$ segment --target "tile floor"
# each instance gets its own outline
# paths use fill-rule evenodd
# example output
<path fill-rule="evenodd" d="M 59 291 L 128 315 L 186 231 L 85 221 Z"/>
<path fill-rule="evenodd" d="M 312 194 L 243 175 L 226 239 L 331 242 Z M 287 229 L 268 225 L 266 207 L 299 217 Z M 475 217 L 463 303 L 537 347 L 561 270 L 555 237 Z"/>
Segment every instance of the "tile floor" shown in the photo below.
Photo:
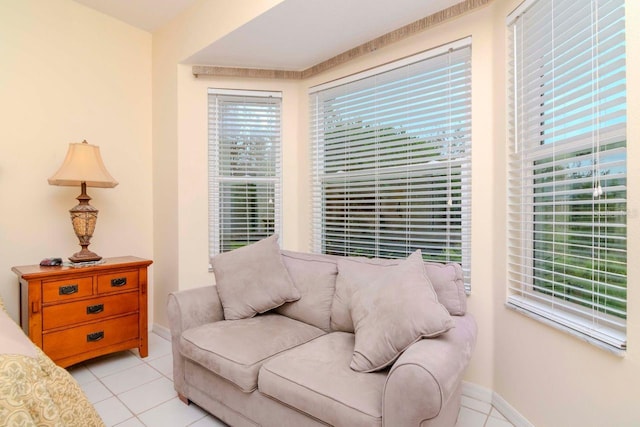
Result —
<path fill-rule="evenodd" d="M 87 361 L 69 368 L 70 372 L 79 383 L 107 426 L 130 427 L 148 426 L 153 427 L 225 427 L 223 423 L 194 404 L 187 406 L 178 399 L 172 383 L 172 359 L 170 342 L 152 332 L 149 337 L 149 356 L 143 359 L 139 358 L 137 350 L 125 351 Z M 514 427 L 498 411 L 489 404 L 463 395 L 462 406 L 456 427 Z"/>
<path fill-rule="evenodd" d="M 514 427 L 499 411 L 490 404 L 462 395 L 462 406 L 459 413 L 456 427 Z"/>

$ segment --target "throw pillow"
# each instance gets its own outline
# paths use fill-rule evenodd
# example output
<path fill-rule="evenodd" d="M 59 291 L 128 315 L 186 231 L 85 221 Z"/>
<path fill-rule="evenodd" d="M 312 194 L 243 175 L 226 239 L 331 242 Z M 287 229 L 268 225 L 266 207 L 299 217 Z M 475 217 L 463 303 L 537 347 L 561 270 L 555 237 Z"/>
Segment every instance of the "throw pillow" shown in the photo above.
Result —
<path fill-rule="evenodd" d="M 280 306 L 286 302 L 296 301 L 301 297 L 282 261 L 280 254 L 280 249 L 277 242 L 278 236 L 274 235 L 268 238 L 235 250 L 217 255 L 211 261 L 216 281 L 216 286 L 221 302 L 226 320 L 234 320 L 253 317 L 258 314 Z"/>
<path fill-rule="evenodd" d="M 383 264 L 371 262 L 375 260 L 361 257 L 343 257 L 337 259 L 338 273 L 336 280 L 335 292 L 331 308 L 331 327 L 332 331 L 354 332 L 354 326 L 350 312 L 350 308 L 352 296 L 355 290 L 368 285 L 398 264 L 401 260 L 392 260 L 394 264 L 388 263 Z"/>
<path fill-rule="evenodd" d="M 339 258 L 338 262 L 341 266 L 336 282 L 336 288 L 331 309 L 331 328 L 335 331 L 354 332 L 353 322 L 350 314 L 349 307 L 352 295 L 356 288 L 369 283 L 389 268 L 398 265 L 402 259 L 388 259 L 357 257 Z M 466 313 L 466 296 L 464 288 L 463 274 L 461 266 L 456 263 L 448 263 L 424 262 L 425 272 L 431 283 L 439 301 L 448 310 L 451 315 L 461 316 Z"/>
<path fill-rule="evenodd" d="M 275 310 L 278 313 L 320 328 L 327 332 L 331 332 L 330 323 L 331 307 L 335 291 L 335 284 L 338 271 L 335 259 L 328 255 L 305 253 L 289 251 L 281 251 L 283 262 L 301 296 L 297 301 L 284 304 Z"/>
<path fill-rule="evenodd" d="M 355 328 L 355 346 L 350 368 L 360 372 L 372 372 L 383 368 L 393 363 L 405 349 L 420 339 L 438 336 L 452 328 L 454 323 L 445 307 L 439 303 L 431 283 L 425 273 L 420 249 L 396 266 L 391 267 L 381 276 L 367 286 L 358 288 L 352 295 L 350 310 Z"/>

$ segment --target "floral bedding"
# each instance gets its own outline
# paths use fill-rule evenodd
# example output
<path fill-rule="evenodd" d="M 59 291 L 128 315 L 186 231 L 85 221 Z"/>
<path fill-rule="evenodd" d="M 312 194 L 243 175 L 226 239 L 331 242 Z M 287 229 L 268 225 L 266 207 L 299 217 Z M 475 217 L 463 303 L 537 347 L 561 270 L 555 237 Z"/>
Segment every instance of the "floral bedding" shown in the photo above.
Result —
<path fill-rule="evenodd" d="M 0 330 L 0 426 L 22 427 L 35 426 L 54 426 L 67 427 L 104 426 L 104 424 L 76 381 L 66 370 L 58 366 L 35 345 L 31 344 L 33 351 L 29 354 L 21 349 L 13 348 L 17 338 L 23 337 L 25 341 L 18 344 L 23 345 L 30 342 L 13 321 L 7 322 L 8 317 L 0 299 L 0 316 L 3 326 Z M 3 335 L 11 336 L 3 339 Z"/>

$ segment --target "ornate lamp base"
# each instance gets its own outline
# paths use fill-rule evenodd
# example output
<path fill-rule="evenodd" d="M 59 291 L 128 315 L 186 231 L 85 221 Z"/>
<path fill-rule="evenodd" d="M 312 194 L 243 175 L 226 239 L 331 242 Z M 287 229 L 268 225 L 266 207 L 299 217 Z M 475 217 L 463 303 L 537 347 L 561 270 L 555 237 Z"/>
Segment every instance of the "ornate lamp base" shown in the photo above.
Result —
<path fill-rule="evenodd" d="M 76 253 L 72 256 L 68 258 L 71 262 L 77 263 L 82 262 L 98 261 L 102 259 L 102 257 L 89 250 L 85 247 L 83 247 L 82 250 Z"/>
<path fill-rule="evenodd" d="M 75 233 L 79 240 L 79 244 L 83 248 L 68 259 L 72 262 L 87 262 L 100 260 L 102 257 L 87 249 L 93 234 L 97 220 L 98 210 L 89 204 L 90 197 L 86 194 L 86 183 L 82 182 L 81 187 L 81 194 L 76 198 L 80 203 L 70 210 L 71 219 Z"/>

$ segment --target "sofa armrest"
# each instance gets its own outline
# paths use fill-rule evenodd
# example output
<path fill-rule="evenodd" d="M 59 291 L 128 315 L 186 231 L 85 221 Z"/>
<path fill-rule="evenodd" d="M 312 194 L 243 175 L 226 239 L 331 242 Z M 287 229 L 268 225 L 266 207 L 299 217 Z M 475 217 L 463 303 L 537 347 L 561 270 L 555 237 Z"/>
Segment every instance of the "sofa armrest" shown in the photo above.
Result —
<path fill-rule="evenodd" d="M 445 334 L 437 338 L 423 339 L 410 346 L 396 361 L 389 372 L 383 392 L 383 426 L 418 426 L 431 425 L 428 421 L 438 417 L 452 398 L 457 400 L 464 371 L 470 360 L 476 340 L 477 328 L 475 321 L 471 315 L 455 316 L 456 326 Z M 456 423 L 454 418 L 453 423 L 445 419 L 443 425 Z M 432 425 L 441 425 L 439 421 Z"/>
<path fill-rule="evenodd" d="M 224 320 L 223 310 L 215 285 L 196 288 L 175 292 L 169 294 L 167 306 L 168 312 L 169 324 L 172 336 L 179 337 L 184 331 L 201 325 L 218 321 Z"/>
<path fill-rule="evenodd" d="M 223 309 L 215 285 L 196 288 L 170 293 L 168 297 L 167 308 L 172 346 L 174 387 L 183 401 L 189 398 L 188 386 L 184 378 L 184 368 L 185 360 L 180 351 L 180 338 L 183 332 L 192 328 L 209 323 L 224 320 Z"/>

